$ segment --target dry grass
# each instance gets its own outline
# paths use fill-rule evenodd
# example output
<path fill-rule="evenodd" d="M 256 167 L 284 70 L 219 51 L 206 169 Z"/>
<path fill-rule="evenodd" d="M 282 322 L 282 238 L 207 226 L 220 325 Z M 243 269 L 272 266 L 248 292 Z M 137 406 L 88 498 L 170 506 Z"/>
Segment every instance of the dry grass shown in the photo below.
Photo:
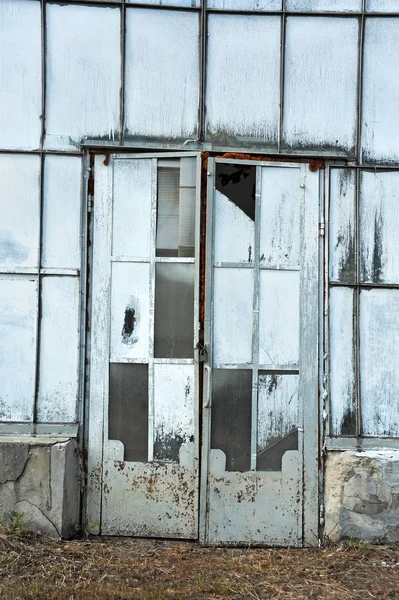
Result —
<path fill-rule="evenodd" d="M 368 546 L 351 543 L 320 549 L 257 549 L 205 548 L 189 542 L 173 542 L 119 538 L 98 538 L 67 542 L 60 542 L 33 535 L 15 535 L 0 531 L 0 600 L 25 600 L 29 599 L 50 600 L 111 600 L 216 599 L 223 600 L 254 599 L 284 599 L 363 600 L 371 598 L 399 598 L 399 554 L 397 546 Z"/>

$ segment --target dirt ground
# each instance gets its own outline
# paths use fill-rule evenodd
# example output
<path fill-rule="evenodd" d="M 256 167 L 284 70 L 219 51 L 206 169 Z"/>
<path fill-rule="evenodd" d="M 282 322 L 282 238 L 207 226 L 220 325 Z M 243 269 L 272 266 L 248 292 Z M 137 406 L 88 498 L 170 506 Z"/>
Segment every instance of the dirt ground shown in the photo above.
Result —
<path fill-rule="evenodd" d="M 118 600 L 209 599 L 228 600 L 251 599 L 325 599 L 338 600 L 399 598 L 399 546 L 372 546 L 351 542 L 319 549 L 205 548 L 193 543 L 121 538 L 94 538 L 63 542 L 29 534 L 14 535 L 0 530 L 0 600 L 25 600 L 34 598 L 41 600 Z"/>

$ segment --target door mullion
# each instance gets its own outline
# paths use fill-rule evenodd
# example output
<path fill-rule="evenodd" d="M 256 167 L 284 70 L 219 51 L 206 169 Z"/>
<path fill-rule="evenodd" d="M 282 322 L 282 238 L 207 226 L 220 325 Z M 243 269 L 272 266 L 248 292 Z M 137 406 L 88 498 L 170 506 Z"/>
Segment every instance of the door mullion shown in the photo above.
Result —
<path fill-rule="evenodd" d="M 151 164 L 151 215 L 150 238 L 150 274 L 149 278 L 150 282 L 149 299 L 149 337 L 148 360 L 148 453 L 148 462 L 153 461 L 154 443 L 154 326 L 155 304 L 155 257 L 156 235 L 157 199 L 157 159 L 152 159 Z"/>

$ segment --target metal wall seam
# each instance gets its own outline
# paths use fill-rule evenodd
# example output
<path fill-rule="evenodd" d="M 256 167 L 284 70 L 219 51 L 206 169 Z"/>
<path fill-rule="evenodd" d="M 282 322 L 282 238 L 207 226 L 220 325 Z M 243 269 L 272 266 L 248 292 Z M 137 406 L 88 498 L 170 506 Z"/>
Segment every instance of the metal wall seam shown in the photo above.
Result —
<path fill-rule="evenodd" d="M 363 91 L 363 76 L 364 54 L 364 42 L 365 20 L 365 4 L 366 0 L 362 0 L 362 14 L 359 23 L 358 55 L 358 79 L 357 116 L 356 141 L 356 148 L 355 153 L 357 165 L 361 162 L 362 158 L 362 113 Z"/>
<path fill-rule="evenodd" d="M 355 367 L 356 371 L 355 378 L 355 393 L 356 415 L 356 435 L 360 438 L 362 430 L 361 421 L 361 397 L 360 364 L 360 329 L 359 325 L 360 309 L 360 233 L 359 226 L 360 222 L 359 211 L 360 179 L 360 169 L 356 169 L 356 185 L 355 225 L 356 229 L 355 236 L 356 260 L 356 279 L 354 317 L 355 345 Z"/>
<path fill-rule="evenodd" d="M 125 110 L 125 83 L 126 61 L 126 6 L 124 2 L 120 8 L 120 34 L 121 38 L 120 40 L 121 62 L 121 77 L 120 100 L 119 142 L 120 147 L 124 145 L 124 132 Z"/>
<path fill-rule="evenodd" d="M 281 18 L 280 48 L 280 89 L 279 112 L 278 135 L 278 153 L 281 153 L 282 149 L 283 123 L 284 99 L 284 92 L 285 60 L 285 51 L 286 29 L 286 17 L 284 9 Z M 283 8 L 285 3 L 283 0 Z"/>
<path fill-rule="evenodd" d="M 149 293 L 149 337 L 148 360 L 148 462 L 153 462 L 154 442 L 154 344 L 155 298 L 155 263 L 156 245 L 157 189 L 157 158 L 151 158 L 151 216 L 150 239 L 150 263 L 149 284 L 150 288 Z"/>

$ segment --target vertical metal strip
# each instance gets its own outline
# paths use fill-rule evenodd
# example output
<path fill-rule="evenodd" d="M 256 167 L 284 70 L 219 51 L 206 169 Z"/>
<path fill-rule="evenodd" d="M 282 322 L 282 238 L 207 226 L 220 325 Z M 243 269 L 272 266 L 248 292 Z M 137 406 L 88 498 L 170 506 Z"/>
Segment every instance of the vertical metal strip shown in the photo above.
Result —
<path fill-rule="evenodd" d="M 360 333 L 359 328 L 360 306 L 360 231 L 359 227 L 360 223 L 359 211 L 360 197 L 360 168 L 356 168 L 356 181 L 355 198 L 356 202 L 355 209 L 355 230 L 356 266 L 356 278 L 355 297 L 354 308 L 355 346 L 355 367 L 356 371 L 355 384 L 356 420 L 356 436 L 360 437 L 362 432 L 361 419 L 361 389 L 360 366 Z"/>
<path fill-rule="evenodd" d="M 283 11 L 281 15 L 280 52 L 280 85 L 279 108 L 278 137 L 278 153 L 281 153 L 282 149 L 283 123 L 284 97 L 284 89 L 285 67 L 285 52 L 286 30 L 286 17 L 285 10 L 283 7 Z M 284 0 L 283 3 L 284 6 Z"/>
<path fill-rule="evenodd" d="M 199 345 L 200 311 L 200 257 L 201 227 L 201 183 L 202 167 L 201 156 L 199 153 L 196 158 L 195 195 L 195 261 L 194 266 L 195 270 L 194 279 L 194 368 L 195 390 L 194 438 L 195 440 L 195 458 L 199 460 L 199 450 L 200 446 L 199 439 L 200 432 L 199 413 L 199 404 L 200 400 L 199 395 L 199 360 L 200 356 Z"/>
<path fill-rule="evenodd" d="M 259 308 L 260 274 L 259 264 L 260 250 L 260 226 L 261 204 L 261 194 L 263 169 L 257 165 L 256 170 L 255 214 L 255 225 L 254 229 L 255 233 L 254 247 L 253 278 L 254 283 L 253 290 L 253 319 L 252 342 L 252 400 L 251 423 L 251 457 L 250 468 L 252 471 L 256 470 L 257 452 L 258 416 L 258 381 L 259 359 Z"/>
<path fill-rule="evenodd" d="M 327 394 L 326 398 L 327 406 L 327 416 L 326 420 L 322 419 L 320 425 L 325 428 L 321 430 L 325 436 L 329 436 L 331 428 L 331 417 L 330 378 L 329 374 L 330 368 L 330 346 L 329 323 L 329 226 L 330 204 L 330 175 L 331 167 L 327 165 L 325 172 L 324 201 L 324 256 L 321 263 L 324 267 L 324 280 L 321 286 L 323 291 L 324 301 L 321 306 L 321 314 L 324 318 L 324 326 L 320 334 L 320 339 L 321 357 L 320 364 L 321 382 L 320 389 L 324 391 L 324 395 Z"/>
<path fill-rule="evenodd" d="M 201 142 L 204 140 L 205 134 L 205 104 L 206 82 L 207 47 L 207 0 L 202 0 L 201 5 L 201 10 L 199 16 L 199 43 L 200 47 L 199 60 L 199 90 L 198 121 L 197 140 Z"/>
<path fill-rule="evenodd" d="M 358 164 L 362 162 L 362 111 L 363 89 L 363 77 L 364 55 L 364 42 L 365 20 L 365 0 L 362 0 L 362 14 L 359 23 L 359 32 L 358 55 L 358 78 L 357 101 L 357 117 L 356 140 L 356 159 Z"/>
<path fill-rule="evenodd" d="M 121 37 L 120 41 L 121 61 L 121 78 L 120 101 L 119 143 L 122 147 L 124 144 L 124 132 L 125 110 L 125 82 L 126 60 L 126 6 L 124 2 L 120 8 L 120 31 Z"/>
<path fill-rule="evenodd" d="M 149 317 L 149 345 L 148 382 L 148 462 L 153 461 L 154 441 L 154 329 L 155 307 L 155 258 L 156 236 L 156 222 L 157 200 L 157 159 L 151 159 L 151 216 L 150 239 L 150 264 Z"/>

